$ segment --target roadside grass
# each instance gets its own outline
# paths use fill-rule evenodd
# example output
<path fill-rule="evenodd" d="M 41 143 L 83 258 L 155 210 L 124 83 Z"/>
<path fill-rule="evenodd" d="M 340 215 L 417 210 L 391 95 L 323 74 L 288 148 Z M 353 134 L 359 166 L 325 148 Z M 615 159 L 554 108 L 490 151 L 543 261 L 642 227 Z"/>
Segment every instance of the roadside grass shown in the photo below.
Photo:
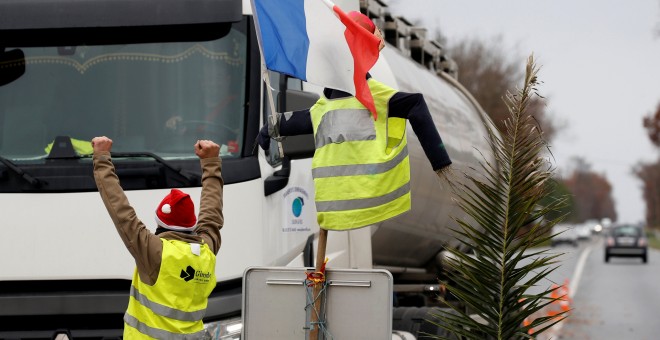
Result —
<path fill-rule="evenodd" d="M 660 238 L 659 238 L 654 234 L 656 233 L 647 233 L 647 238 L 649 247 L 660 250 Z"/>

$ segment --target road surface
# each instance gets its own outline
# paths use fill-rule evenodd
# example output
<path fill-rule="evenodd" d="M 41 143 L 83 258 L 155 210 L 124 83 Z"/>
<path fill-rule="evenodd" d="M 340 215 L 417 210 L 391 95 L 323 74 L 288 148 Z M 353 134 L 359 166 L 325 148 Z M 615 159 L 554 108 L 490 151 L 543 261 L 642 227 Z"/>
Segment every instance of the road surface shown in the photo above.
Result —
<path fill-rule="evenodd" d="M 572 311 L 569 317 L 558 326 L 544 334 L 538 339 L 587 340 L 653 340 L 660 339 L 660 251 L 649 249 L 648 264 L 643 264 L 639 258 L 611 258 L 609 263 L 604 262 L 603 240 L 601 236 L 592 236 L 591 240 L 581 241 L 579 247 L 558 246 L 549 251 L 563 253 L 560 268 L 548 278 L 546 285 L 567 283 Z"/>

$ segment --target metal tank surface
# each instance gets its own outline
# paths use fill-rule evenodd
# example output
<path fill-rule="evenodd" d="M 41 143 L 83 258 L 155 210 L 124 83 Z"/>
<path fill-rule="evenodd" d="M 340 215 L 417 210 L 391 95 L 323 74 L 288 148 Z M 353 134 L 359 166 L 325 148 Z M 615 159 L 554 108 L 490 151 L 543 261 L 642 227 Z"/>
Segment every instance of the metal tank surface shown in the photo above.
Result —
<path fill-rule="evenodd" d="M 464 214 L 451 199 L 451 188 L 447 183 L 443 183 L 434 172 L 418 140 L 408 123 L 408 143 L 411 167 L 411 181 L 412 207 L 411 211 L 372 227 L 372 241 L 373 263 L 375 267 L 387 267 L 424 268 L 447 245 L 458 246 L 459 242 L 449 229 L 457 225 L 452 217 L 460 217 Z M 390 46 L 382 51 L 379 61 L 372 73 L 375 78 L 403 92 L 418 92 L 423 94 L 438 130 L 452 161 L 453 172 L 452 181 L 464 180 L 462 173 L 478 166 L 483 157 L 480 153 L 490 158 L 491 150 L 480 107 L 455 79 L 446 74 L 437 75 L 398 50 Z"/>

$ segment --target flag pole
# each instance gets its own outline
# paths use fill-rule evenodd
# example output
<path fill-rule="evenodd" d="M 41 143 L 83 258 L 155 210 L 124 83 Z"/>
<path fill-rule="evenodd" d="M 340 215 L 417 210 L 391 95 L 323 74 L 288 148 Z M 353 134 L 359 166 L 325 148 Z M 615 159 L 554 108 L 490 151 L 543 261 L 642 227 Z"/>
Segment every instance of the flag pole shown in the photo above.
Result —
<path fill-rule="evenodd" d="M 268 96 L 269 105 L 271 113 L 268 123 L 269 125 L 269 131 L 271 126 L 278 124 L 277 116 L 272 93 L 273 90 L 270 83 L 270 78 L 268 70 L 265 68 L 265 64 L 263 58 L 263 52 L 261 57 L 262 61 L 262 66 L 264 70 L 264 74 L 263 78 L 267 88 L 266 89 Z M 278 131 L 278 136 L 273 136 L 278 145 L 278 149 L 280 157 L 283 157 L 284 155 L 281 139 L 279 135 L 279 126 L 273 131 Z"/>
<path fill-rule="evenodd" d="M 323 282 L 314 284 L 312 292 L 313 306 L 313 310 L 311 313 L 310 323 L 312 326 L 309 335 L 309 340 L 318 340 L 319 338 L 320 325 L 318 323 L 319 319 L 319 315 L 321 315 L 321 299 L 317 298 L 321 292 L 323 285 L 325 282 L 325 277 Z M 315 272 L 318 273 L 322 271 L 325 263 L 326 247 L 327 244 L 328 230 L 321 228 L 320 227 L 315 268 Z"/>
<path fill-rule="evenodd" d="M 271 114 L 268 123 L 270 128 L 273 124 L 277 124 L 277 118 L 275 106 L 273 97 L 272 92 L 273 90 L 271 86 L 269 73 L 265 62 L 263 49 L 262 42 L 261 32 L 258 20 L 254 20 L 254 24 L 256 29 L 256 34 L 260 53 L 261 69 L 264 70 L 263 79 L 266 85 L 267 89 L 268 98 L 269 106 Z M 279 135 L 279 127 L 274 131 L 278 131 L 278 136 L 274 136 L 278 146 L 279 155 L 284 157 L 284 154 L 280 136 Z M 250 1 L 251 3 L 252 10 L 256 18 L 257 11 L 255 6 L 254 1 Z"/>
<path fill-rule="evenodd" d="M 325 277 L 323 283 L 316 283 L 313 287 L 312 293 L 313 301 L 313 309 L 310 320 L 312 327 L 309 334 L 309 340 L 320 340 L 320 332 L 321 328 L 319 323 L 319 317 L 321 314 L 322 303 L 319 295 L 325 283 Z M 323 272 L 325 274 L 326 246 L 327 246 L 328 230 L 321 228 L 319 230 L 319 237 L 317 247 L 317 252 L 315 266 L 315 273 Z M 334 12 L 334 2 L 327 0 L 322 0 L 327 7 Z"/>
<path fill-rule="evenodd" d="M 333 1 L 329 0 L 322 0 L 324 4 L 332 10 L 334 9 L 335 3 Z"/>

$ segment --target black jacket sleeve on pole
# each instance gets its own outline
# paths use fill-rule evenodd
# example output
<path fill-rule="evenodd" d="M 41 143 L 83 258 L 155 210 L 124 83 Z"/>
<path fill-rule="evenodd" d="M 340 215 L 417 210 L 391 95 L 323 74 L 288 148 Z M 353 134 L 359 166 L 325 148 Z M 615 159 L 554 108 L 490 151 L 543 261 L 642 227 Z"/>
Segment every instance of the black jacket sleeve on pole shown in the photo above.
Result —
<path fill-rule="evenodd" d="M 308 109 L 285 113 L 284 113 L 280 119 L 279 130 L 281 136 L 292 136 L 306 134 L 313 134 L 313 128 L 310 113 Z M 271 137 L 268 130 L 268 123 L 263 125 L 257 137 L 257 142 L 263 150 L 269 150 Z"/>
<path fill-rule="evenodd" d="M 434 171 L 444 168 L 452 163 L 434 123 L 426 103 L 422 94 L 416 93 L 396 92 L 389 101 L 388 115 L 391 117 L 403 118 L 408 120 L 424 151 L 431 164 Z"/>
<path fill-rule="evenodd" d="M 437 171 L 444 168 L 452 163 L 430 113 L 427 105 L 422 94 L 416 93 L 397 92 L 390 98 L 388 110 L 389 117 L 403 118 L 408 120 L 434 170 Z M 313 128 L 310 113 L 309 109 L 282 114 L 280 121 L 280 135 L 285 136 L 290 136 L 313 133 Z M 268 126 L 264 124 L 258 137 L 258 142 L 263 149 L 267 150 L 270 144 L 270 137 L 268 133 Z M 351 96 L 342 91 L 325 88 L 324 95 L 330 99 L 334 99 Z"/>

